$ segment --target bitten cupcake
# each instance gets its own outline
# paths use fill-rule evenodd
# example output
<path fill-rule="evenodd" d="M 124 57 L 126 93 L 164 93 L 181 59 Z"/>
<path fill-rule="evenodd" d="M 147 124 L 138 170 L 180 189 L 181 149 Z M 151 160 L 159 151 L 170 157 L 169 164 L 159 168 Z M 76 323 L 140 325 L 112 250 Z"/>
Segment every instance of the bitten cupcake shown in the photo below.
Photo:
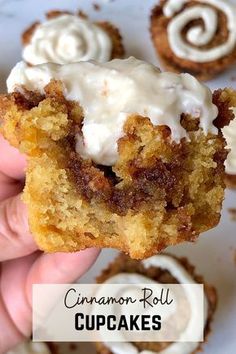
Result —
<path fill-rule="evenodd" d="M 197 283 L 204 284 L 205 300 L 204 310 L 205 312 L 204 321 L 204 338 L 205 341 L 210 331 L 210 325 L 215 311 L 217 300 L 215 288 L 206 284 L 201 276 L 196 275 L 194 267 L 190 264 L 186 258 L 177 258 L 171 255 L 166 254 L 162 254 L 139 262 L 132 260 L 124 255 L 121 255 L 103 271 L 101 275 L 97 278 L 98 283 L 121 284 L 127 284 L 131 276 L 132 278 L 132 283 L 142 284 L 154 281 L 158 283 L 169 284 L 195 284 Z M 177 342 L 173 343 L 163 342 L 137 342 L 131 343 L 123 342 L 117 343 L 110 342 L 108 343 L 96 343 L 97 354 L 140 354 L 144 353 L 171 354 L 175 353 L 188 354 L 193 354 L 202 347 L 202 343 L 196 342 Z M 189 293 L 189 301 L 194 307 L 191 311 L 192 316 L 196 316 L 196 309 L 197 303 L 196 294 L 194 291 Z M 190 319 L 184 331 L 190 331 L 191 321 L 193 318 Z M 199 332 L 199 338 L 202 336 Z"/>
<path fill-rule="evenodd" d="M 7 140 L 28 156 L 24 199 L 28 206 L 30 228 L 40 249 L 49 252 L 65 251 L 69 252 L 81 250 L 88 247 L 110 247 L 122 250 L 133 258 L 142 259 L 158 253 L 167 246 L 186 241 L 194 241 L 203 232 L 215 227 L 220 219 L 222 203 L 224 196 L 224 163 L 227 156 L 224 139 L 218 125 L 228 125 L 232 117 L 231 107 L 236 95 L 233 90 L 218 90 L 213 93 L 191 75 L 161 72 L 155 66 L 131 57 L 125 60 L 115 59 L 106 63 L 82 62 L 62 65 L 49 63 L 31 67 L 22 62 L 13 69 L 7 81 L 9 94 L 0 96 L 0 115 L 2 122 L 0 129 Z"/>
<path fill-rule="evenodd" d="M 52 11 L 46 14 L 46 21 L 42 22 L 36 22 L 22 34 L 23 50 L 22 57 L 28 64 L 33 65 L 41 64 L 49 62 L 63 64 L 81 61 L 95 60 L 99 62 L 105 62 L 115 58 L 121 58 L 124 54 L 124 48 L 122 42 L 122 38 L 118 29 L 109 22 L 91 22 L 88 17 L 80 13 L 76 14 L 68 12 Z"/>
<path fill-rule="evenodd" d="M 228 68 L 231 65 L 236 62 L 236 6 L 226 0 L 183 0 L 179 1 L 173 0 L 161 0 L 159 5 L 153 9 L 151 17 L 151 36 L 158 55 L 163 64 L 166 69 L 175 72 L 188 72 L 203 80 L 209 79 Z"/>

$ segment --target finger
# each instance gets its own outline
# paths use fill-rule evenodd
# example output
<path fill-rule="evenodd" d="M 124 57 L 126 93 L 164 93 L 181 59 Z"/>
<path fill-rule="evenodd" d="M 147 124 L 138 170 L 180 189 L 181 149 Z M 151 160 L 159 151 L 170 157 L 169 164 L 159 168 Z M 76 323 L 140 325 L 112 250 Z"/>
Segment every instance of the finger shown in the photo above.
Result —
<path fill-rule="evenodd" d="M 39 251 L 34 253 L 29 256 L 5 262 L 2 263 L 2 273 L 0 285 L 0 292 L 2 296 L 4 307 L 4 316 L 0 317 L 0 341 L 1 339 L 1 333 L 8 334 L 10 346 L 19 342 L 22 338 L 30 335 L 32 327 L 32 310 L 31 308 L 32 300 L 31 296 L 32 292 L 32 285 L 35 283 L 69 283 L 75 281 L 87 271 L 95 261 L 99 253 L 98 249 L 87 249 L 87 250 L 72 254 L 67 254 L 61 253 L 48 255 L 40 253 Z M 1 310 L 1 300 L 0 302 L 0 312 Z M 5 329 L 2 333 L 1 328 Z M 9 348 L 7 347 L 3 353 Z M 3 327 L 4 323 L 6 327 Z"/>
<path fill-rule="evenodd" d="M 16 195 L 22 191 L 24 185 L 23 182 L 10 178 L 1 172 L 0 173 L 0 201 L 11 197 L 15 195 Z"/>
<path fill-rule="evenodd" d="M 58 284 L 62 283 L 71 283 L 75 281 L 83 275 L 93 264 L 96 260 L 100 252 L 101 251 L 95 248 L 91 248 L 79 252 L 73 253 L 65 253 L 43 254 L 36 260 L 32 268 L 28 277 L 28 287 L 30 291 L 31 285 L 36 283 L 37 284 L 54 283 Z"/>
<path fill-rule="evenodd" d="M 4 354 L 5 353 L 10 349 L 15 346 L 21 341 L 23 340 L 23 336 L 12 322 L 11 318 L 10 318 L 5 306 L 3 299 L 2 299 L 0 295 L 0 314 L 1 312 L 0 321 L 0 354 Z"/>
<path fill-rule="evenodd" d="M 17 149 L 13 147 L 0 135 L 0 149 L 1 153 L 0 158 L 0 171 L 11 178 L 19 180 L 24 178 L 26 165 L 26 160 L 25 156 L 20 153 Z"/>
<path fill-rule="evenodd" d="M 21 200 L 21 194 L 16 196 L 5 200 L 0 203 L 0 261 L 8 260 L 27 255 L 35 251 L 37 247 L 35 243 L 29 230 L 28 224 L 28 220 L 27 209 L 25 205 Z"/>
<path fill-rule="evenodd" d="M 30 336 L 32 327 L 31 326 L 31 306 L 27 300 L 25 288 L 26 280 L 31 267 L 37 257 L 39 256 L 40 252 L 36 252 L 29 256 L 5 262 L 2 263 L 2 268 L 1 283 L 0 292 L 2 295 L 3 302 L 5 306 L 5 319 L 8 324 L 2 333 L 6 333 L 6 331 L 10 333 L 15 333 L 16 330 L 23 336 L 27 337 Z"/>
<path fill-rule="evenodd" d="M 32 267 L 29 275 L 27 281 L 27 295 L 29 303 L 32 303 L 32 284 L 65 284 L 72 283 L 78 280 L 81 276 L 87 272 L 89 268 L 93 265 L 97 258 L 100 252 L 100 250 L 93 248 L 84 250 L 76 253 L 63 253 L 47 254 L 43 254 L 37 259 Z"/>

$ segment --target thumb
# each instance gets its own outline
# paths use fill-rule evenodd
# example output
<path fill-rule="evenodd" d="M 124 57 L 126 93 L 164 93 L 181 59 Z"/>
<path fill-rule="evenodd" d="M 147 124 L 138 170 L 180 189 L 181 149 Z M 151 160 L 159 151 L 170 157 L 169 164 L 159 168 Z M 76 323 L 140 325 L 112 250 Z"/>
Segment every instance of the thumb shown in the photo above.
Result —
<path fill-rule="evenodd" d="M 35 243 L 29 230 L 28 223 L 27 209 L 25 204 L 21 201 L 21 194 L 5 200 L 0 203 L 0 261 L 3 261 L 13 259 L 27 255 L 35 251 L 37 247 Z"/>

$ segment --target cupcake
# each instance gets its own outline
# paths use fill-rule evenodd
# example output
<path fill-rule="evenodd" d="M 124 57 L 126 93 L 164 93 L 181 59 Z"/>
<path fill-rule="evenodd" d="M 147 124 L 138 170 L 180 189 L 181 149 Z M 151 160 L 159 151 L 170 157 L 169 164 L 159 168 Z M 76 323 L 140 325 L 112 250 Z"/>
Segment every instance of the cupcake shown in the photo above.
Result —
<path fill-rule="evenodd" d="M 158 56 L 166 69 L 175 72 L 187 72 L 202 80 L 208 80 L 223 71 L 236 62 L 236 6 L 228 1 L 210 0 L 184 0 L 180 1 L 172 0 L 161 0 L 159 5 L 154 8 L 152 12 L 150 29 L 153 42 Z"/>
<path fill-rule="evenodd" d="M 76 62 L 81 61 L 95 60 L 99 62 L 105 62 L 115 58 L 121 58 L 124 54 L 124 50 L 120 33 L 118 29 L 109 22 L 92 22 L 85 15 L 80 12 L 76 14 L 68 12 L 52 11 L 46 14 L 46 21 L 41 23 L 37 22 L 30 26 L 22 35 L 23 48 L 22 57 L 29 65 L 36 65 L 51 62 L 61 64 Z"/>
<path fill-rule="evenodd" d="M 210 325 L 215 311 L 217 300 L 215 288 L 203 282 L 203 278 L 195 273 L 194 267 L 190 264 L 186 258 L 178 258 L 168 254 L 163 254 L 157 255 L 143 261 L 135 261 L 122 254 L 109 265 L 97 279 L 98 283 L 104 283 L 109 282 L 109 284 L 126 284 L 130 275 L 132 275 L 132 282 L 139 284 L 143 284 L 145 279 L 151 283 L 154 281 L 158 283 L 169 284 L 180 284 L 184 283 L 189 284 L 204 283 L 205 302 L 204 311 L 205 311 L 204 320 L 204 342 L 210 331 Z M 97 354 L 116 354 L 133 353 L 131 354 L 145 353 L 172 354 L 170 353 L 192 354 L 201 349 L 202 345 L 200 342 L 142 342 L 126 343 L 128 342 L 116 343 L 111 342 L 103 343 L 101 342 L 96 344 Z M 188 323 L 184 331 L 190 331 L 189 327 L 192 319 Z M 197 294 L 193 291 L 190 296 L 192 300 Z M 196 311 L 191 311 L 192 316 L 196 315 Z M 192 302 L 196 307 L 197 300 Z M 199 338 L 202 336 L 199 332 Z"/>
<path fill-rule="evenodd" d="M 51 63 L 30 67 L 21 61 L 12 71 L 7 82 L 9 94 L 0 96 L 1 131 L 8 141 L 28 156 L 24 200 L 28 206 L 30 228 L 40 249 L 49 252 L 70 252 L 92 247 L 109 247 L 118 249 L 137 259 L 143 259 L 155 254 L 170 245 L 196 240 L 199 234 L 216 226 L 220 219 L 222 203 L 224 196 L 224 165 L 227 154 L 224 138 L 217 124 L 228 125 L 232 117 L 231 105 L 236 95 L 233 90 L 220 90 L 213 93 L 204 85 L 188 74 L 161 73 L 154 65 L 133 58 L 123 60 L 116 59 L 106 63 L 84 62 L 61 65 Z"/>

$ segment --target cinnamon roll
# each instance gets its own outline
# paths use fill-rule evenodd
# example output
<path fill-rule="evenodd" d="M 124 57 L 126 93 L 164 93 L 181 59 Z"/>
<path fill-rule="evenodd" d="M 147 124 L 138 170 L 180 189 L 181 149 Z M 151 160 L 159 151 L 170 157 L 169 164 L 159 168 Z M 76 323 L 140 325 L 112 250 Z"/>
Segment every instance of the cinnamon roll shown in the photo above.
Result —
<path fill-rule="evenodd" d="M 75 14 L 68 12 L 52 11 L 46 14 L 47 19 L 42 23 L 36 22 L 22 34 L 23 48 L 22 56 L 24 61 L 31 65 L 36 65 L 51 62 L 61 64 L 76 62 L 81 61 L 95 60 L 99 62 L 106 62 L 113 58 L 121 58 L 124 54 L 124 50 L 121 36 L 118 29 L 109 22 L 99 22 L 95 23 L 89 20 L 85 15 L 80 12 Z"/>
<path fill-rule="evenodd" d="M 216 290 L 211 286 L 205 283 L 202 277 L 196 274 L 194 267 L 190 264 L 186 258 L 178 258 L 169 254 L 161 254 L 139 262 L 130 259 L 124 255 L 118 256 L 102 273 L 97 279 L 98 283 L 121 284 L 130 284 L 128 279 L 132 279 L 132 283 L 143 284 L 153 284 L 153 282 L 165 284 L 195 284 L 197 283 L 204 284 L 204 291 L 205 295 L 204 308 L 205 312 L 204 317 L 204 339 L 205 341 L 210 331 L 210 325 L 212 321 L 216 306 L 217 300 Z M 100 342 L 96 344 L 97 354 L 174 354 L 191 354 L 195 353 L 201 348 L 203 344 L 199 342 L 175 342 L 171 343 L 157 342 L 150 342 L 135 342 L 131 343 L 127 342 L 110 342 L 104 343 Z M 188 303 L 192 305 L 191 313 L 192 315 L 184 330 L 185 332 L 196 330 L 196 328 L 190 328 L 194 321 L 193 316 L 196 316 L 196 310 L 200 304 L 195 292 L 193 291 L 188 294 Z"/>
<path fill-rule="evenodd" d="M 217 74 L 223 71 L 236 61 L 236 6 L 226 0 L 182 0 L 178 1 L 172 0 L 162 0 L 160 4 L 154 8 L 151 17 L 151 34 L 153 42 L 159 57 L 166 69 L 176 72 L 187 72 L 192 74 L 200 79 L 205 80 L 212 78 Z"/>

